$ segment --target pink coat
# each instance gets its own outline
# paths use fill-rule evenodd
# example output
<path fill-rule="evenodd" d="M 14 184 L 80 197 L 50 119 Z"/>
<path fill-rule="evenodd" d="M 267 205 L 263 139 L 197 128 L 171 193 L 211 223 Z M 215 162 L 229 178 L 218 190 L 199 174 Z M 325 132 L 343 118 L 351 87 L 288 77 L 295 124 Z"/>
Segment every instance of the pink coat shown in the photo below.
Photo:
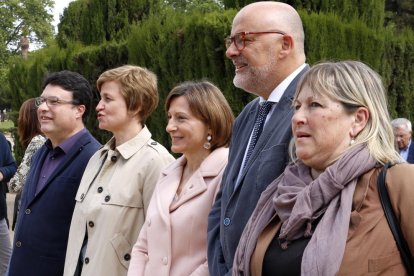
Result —
<path fill-rule="evenodd" d="M 137 275 L 155 275 L 159 276 L 166 275 L 174 276 L 191 275 L 208 275 L 207 256 L 207 231 L 208 215 L 217 193 L 228 157 L 228 148 L 219 148 L 212 152 L 202 163 L 197 171 L 193 174 L 184 188 L 179 199 L 174 199 L 186 160 L 183 156 L 177 160 L 165 169 L 156 187 L 148 209 L 145 223 L 141 230 L 137 241 L 132 250 L 132 257 L 128 272 L 128 276 Z"/>

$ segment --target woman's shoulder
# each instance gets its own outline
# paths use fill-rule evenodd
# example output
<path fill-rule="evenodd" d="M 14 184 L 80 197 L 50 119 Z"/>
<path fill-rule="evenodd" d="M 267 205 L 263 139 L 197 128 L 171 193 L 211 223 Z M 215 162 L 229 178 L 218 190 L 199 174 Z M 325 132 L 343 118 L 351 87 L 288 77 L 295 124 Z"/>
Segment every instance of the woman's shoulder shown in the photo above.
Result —
<path fill-rule="evenodd" d="M 386 181 L 388 189 L 398 192 L 410 192 L 414 197 L 414 181 L 413 183 L 414 175 L 414 164 L 402 163 L 395 165 L 388 169 L 386 177 Z"/>

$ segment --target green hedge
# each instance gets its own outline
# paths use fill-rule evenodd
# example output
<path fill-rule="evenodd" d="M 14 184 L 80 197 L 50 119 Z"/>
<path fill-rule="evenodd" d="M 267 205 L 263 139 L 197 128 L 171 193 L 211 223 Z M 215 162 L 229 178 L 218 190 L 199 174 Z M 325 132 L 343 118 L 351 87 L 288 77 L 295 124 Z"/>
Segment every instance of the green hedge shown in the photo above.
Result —
<path fill-rule="evenodd" d="M 163 13 L 149 15 L 142 21 L 130 25 L 127 38 L 118 42 L 106 42 L 85 46 L 79 42 L 66 41 L 64 49 L 56 44 L 32 53 L 29 60 L 15 59 L 9 68 L 10 96 L 14 110 L 18 109 L 23 100 L 40 94 L 39 88 L 43 77 L 48 72 L 66 69 L 76 71 L 84 75 L 94 87 L 99 74 L 110 68 L 129 63 L 147 67 L 158 75 L 159 81 L 160 105 L 148 121 L 148 125 L 155 138 L 168 147 L 169 139 L 165 131 L 165 123 L 164 100 L 169 91 L 178 83 L 192 79 L 209 79 L 220 87 L 236 115 L 237 115 L 245 104 L 254 97 L 249 94 L 233 87 L 234 66 L 225 56 L 224 37 L 229 34 L 233 17 L 237 13 L 233 8 L 209 13 L 191 12 L 186 13 L 168 10 Z M 393 116 L 403 116 L 413 119 L 411 114 L 414 106 L 413 88 L 414 84 L 414 74 L 412 66 L 414 57 L 414 32 L 408 30 L 401 34 L 394 34 L 392 29 L 373 27 L 364 20 L 355 19 L 343 20 L 339 14 L 331 12 L 321 12 L 315 13 L 303 8 L 300 12 L 305 28 L 307 62 L 311 64 L 323 60 L 357 59 L 369 64 L 384 77 L 384 83 L 389 92 L 389 109 Z M 101 142 L 105 142 L 110 135 L 97 129 L 95 115 L 93 111 L 88 127 Z M 356 2 L 348 0 L 347 4 Z M 372 22 L 378 21 L 381 15 Z"/>

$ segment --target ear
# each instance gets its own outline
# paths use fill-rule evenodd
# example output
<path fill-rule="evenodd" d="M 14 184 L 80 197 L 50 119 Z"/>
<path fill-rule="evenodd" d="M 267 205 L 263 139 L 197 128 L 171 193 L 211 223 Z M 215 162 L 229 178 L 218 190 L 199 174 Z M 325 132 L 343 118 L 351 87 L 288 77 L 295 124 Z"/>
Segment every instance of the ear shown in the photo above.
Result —
<path fill-rule="evenodd" d="M 369 119 L 369 112 L 367 108 L 365 107 L 360 107 L 355 111 L 354 116 L 354 121 L 351 130 L 351 134 L 350 132 L 351 137 L 356 137 L 365 127 Z"/>
<path fill-rule="evenodd" d="M 286 35 L 283 36 L 282 41 L 281 49 L 279 53 L 279 58 L 284 58 L 290 54 L 294 46 L 294 42 L 292 37 L 291 36 L 286 34 Z"/>
<path fill-rule="evenodd" d="M 80 105 L 76 106 L 76 116 L 77 120 L 78 118 L 82 118 L 83 114 L 84 114 L 86 109 L 85 105 Z"/>

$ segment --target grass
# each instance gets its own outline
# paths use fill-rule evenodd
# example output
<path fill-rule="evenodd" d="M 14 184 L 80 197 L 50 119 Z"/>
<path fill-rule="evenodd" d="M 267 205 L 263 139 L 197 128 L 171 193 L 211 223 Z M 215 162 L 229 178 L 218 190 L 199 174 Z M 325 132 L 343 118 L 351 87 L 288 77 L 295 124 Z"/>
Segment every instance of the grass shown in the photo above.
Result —
<path fill-rule="evenodd" d="M 10 120 L 6 120 L 8 121 L 0 122 L 0 131 L 3 132 L 10 132 L 14 127 L 14 125 L 12 121 Z"/>

